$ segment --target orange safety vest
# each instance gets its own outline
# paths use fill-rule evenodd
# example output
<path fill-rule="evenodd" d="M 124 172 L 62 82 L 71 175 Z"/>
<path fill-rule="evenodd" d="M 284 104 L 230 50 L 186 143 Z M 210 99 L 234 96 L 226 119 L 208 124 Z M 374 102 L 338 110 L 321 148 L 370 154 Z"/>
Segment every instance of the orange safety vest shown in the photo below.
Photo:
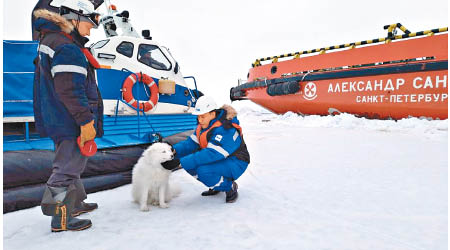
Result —
<path fill-rule="evenodd" d="M 208 133 L 214 128 L 222 126 L 222 122 L 218 120 L 208 129 L 201 133 L 201 127 L 199 124 L 196 129 L 196 133 L 199 144 L 202 149 L 207 147 L 208 142 L 207 137 Z M 232 126 L 238 130 L 241 136 L 242 136 L 242 129 L 238 124 L 234 123 L 232 123 Z"/>

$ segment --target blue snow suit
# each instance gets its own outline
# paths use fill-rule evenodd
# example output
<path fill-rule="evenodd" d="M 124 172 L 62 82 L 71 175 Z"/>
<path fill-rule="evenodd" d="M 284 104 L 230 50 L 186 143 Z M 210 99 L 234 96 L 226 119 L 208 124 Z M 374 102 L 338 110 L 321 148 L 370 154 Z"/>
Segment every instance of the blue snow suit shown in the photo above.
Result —
<path fill-rule="evenodd" d="M 236 116 L 236 112 L 231 106 L 225 105 L 222 108 L 216 111 L 216 119 L 212 120 L 206 129 L 199 128 L 189 137 L 184 141 L 178 143 L 173 146 L 180 160 L 181 166 L 190 174 L 195 177 L 205 185 L 218 191 L 227 191 L 231 190 L 232 182 L 240 177 L 246 169 L 250 161 L 250 158 L 243 136 L 239 130 L 232 126 L 232 123 L 240 124 Z M 206 132 L 207 144 L 206 148 L 201 148 L 199 139 L 202 134 Z M 221 121 L 221 126 L 212 128 L 216 121 Z"/>
<path fill-rule="evenodd" d="M 61 16 L 47 10 L 39 10 L 34 12 L 36 18 L 34 26 L 39 33 L 40 42 L 38 49 L 38 56 L 35 60 L 34 91 L 33 95 L 35 122 L 38 131 L 42 137 L 49 136 L 56 144 L 65 139 L 74 139 L 80 135 L 80 126 L 94 120 L 94 126 L 97 131 L 97 137 L 101 137 L 103 133 L 103 105 L 101 96 L 96 84 L 95 69 L 87 60 L 83 52 L 81 51 L 88 39 L 81 36 L 71 24 Z"/>

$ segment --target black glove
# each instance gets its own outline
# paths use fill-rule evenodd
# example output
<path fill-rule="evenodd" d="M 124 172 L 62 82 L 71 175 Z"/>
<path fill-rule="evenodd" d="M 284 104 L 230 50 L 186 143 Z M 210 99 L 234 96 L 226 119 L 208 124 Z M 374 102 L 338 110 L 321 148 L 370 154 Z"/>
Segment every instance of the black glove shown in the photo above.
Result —
<path fill-rule="evenodd" d="M 161 164 L 164 168 L 168 170 L 172 170 L 176 168 L 180 165 L 180 160 L 178 159 L 174 159 L 164 162 L 161 163 Z"/>

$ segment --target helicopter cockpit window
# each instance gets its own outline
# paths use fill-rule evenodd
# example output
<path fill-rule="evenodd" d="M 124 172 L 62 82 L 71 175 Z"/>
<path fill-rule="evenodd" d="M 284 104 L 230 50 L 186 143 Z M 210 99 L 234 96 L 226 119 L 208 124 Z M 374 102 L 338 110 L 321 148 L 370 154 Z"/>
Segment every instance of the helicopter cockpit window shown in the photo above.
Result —
<path fill-rule="evenodd" d="M 94 49 L 99 49 L 105 46 L 109 41 L 109 39 L 105 39 L 107 40 L 103 40 L 96 42 L 98 43 L 93 44 L 92 47 Z"/>
<path fill-rule="evenodd" d="M 158 46 L 146 44 L 142 44 L 139 46 L 138 57 L 138 61 L 155 69 L 160 70 L 170 70 L 172 66 L 169 60 L 162 52 L 158 47 Z"/>
<path fill-rule="evenodd" d="M 119 53 L 126 56 L 131 58 L 133 54 L 134 44 L 130 42 L 123 42 L 119 44 L 116 50 Z"/>

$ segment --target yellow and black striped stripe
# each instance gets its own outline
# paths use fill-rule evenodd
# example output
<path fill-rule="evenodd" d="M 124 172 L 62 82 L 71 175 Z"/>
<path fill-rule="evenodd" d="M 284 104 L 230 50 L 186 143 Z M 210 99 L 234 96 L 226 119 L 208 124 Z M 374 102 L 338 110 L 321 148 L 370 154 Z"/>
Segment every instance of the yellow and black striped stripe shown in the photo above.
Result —
<path fill-rule="evenodd" d="M 391 40 L 395 40 L 413 37 L 417 36 L 430 35 L 437 33 L 448 32 L 448 27 L 434 29 L 417 32 L 412 33 L 402 25 L 399 23 L 384 26 L 384 29 L 388 29 L 388 36 L 384 38 L 379 38 L 357 42 L 338 45 L 321 48 L 310 50 L 292 53 L 284 54 L 277 56 L 268 57 L 257 59 L 255 61 L 252 65 L 252 67 L 260 66 L 262 61 L 272 60 L 272 62 L 277 62 L 279 58 L 283 58 L 290 57 L 299 58 L 303 54 L 309 54 L 317 52 L 324 53 L 329 50 L 340 49 L 349 47 L 353 48 L 356 46 L 385 42 L 390 42 Z M 394 29 L 398 28 L 405 33 L 402 35 L 394 35 Z"/>

